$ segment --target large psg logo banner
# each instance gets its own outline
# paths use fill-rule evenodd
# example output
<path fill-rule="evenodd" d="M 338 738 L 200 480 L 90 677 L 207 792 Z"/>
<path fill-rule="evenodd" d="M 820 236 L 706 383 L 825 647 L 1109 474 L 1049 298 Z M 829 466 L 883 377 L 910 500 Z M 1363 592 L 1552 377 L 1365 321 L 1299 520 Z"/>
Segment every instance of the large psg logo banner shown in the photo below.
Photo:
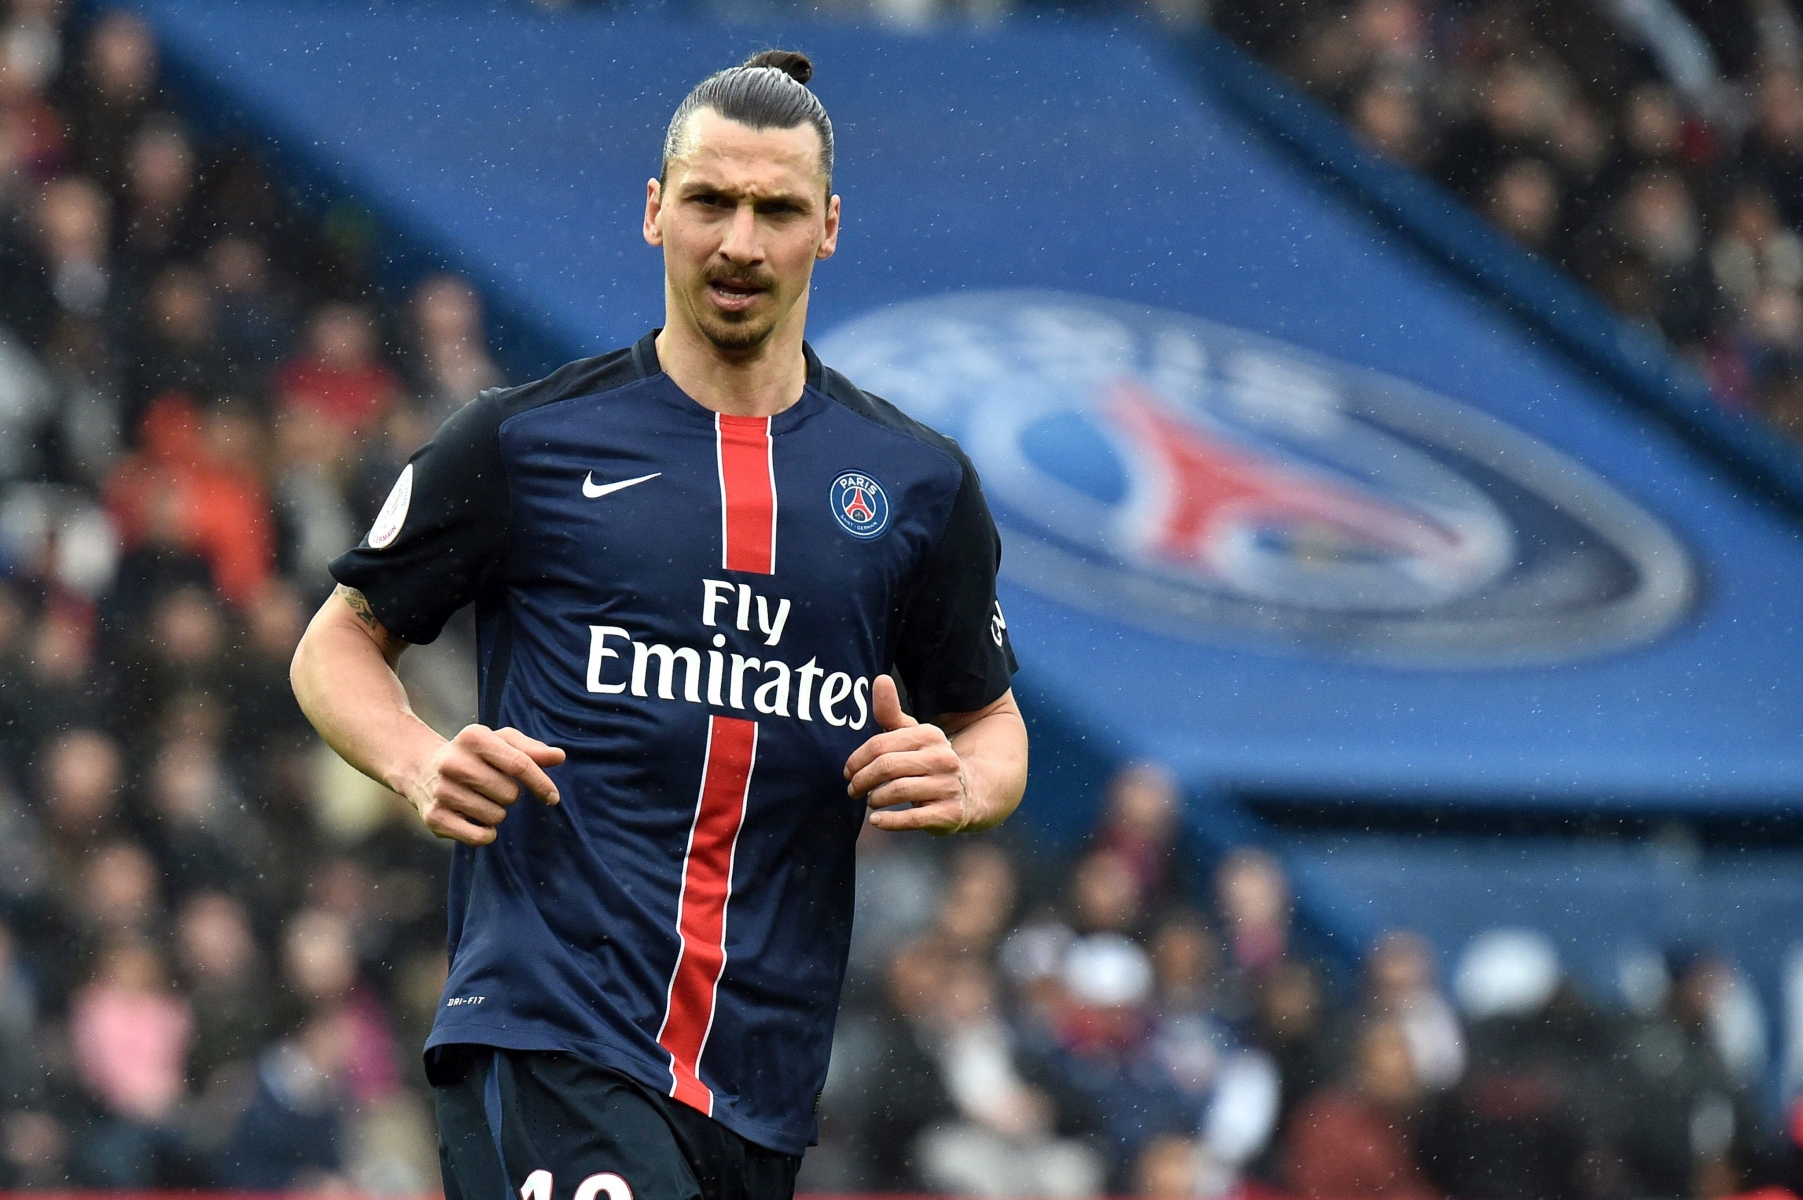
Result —
<path fill-rule="evenodd" d="M 1595 473 L 1554 448 L 1478 409 L 1398 380 L 1184 314 L 1053 292 L 962 293 L 878 310 L 837 329 L 820 347 L 822 357 L 862 386 L 959 439 L 978 467 L 1004 539 L 1004 577 L 1073 606 L 1189 640 L 1408 667 L 1473 668 L 1553 663 L 1649 643 L 1684 617 L 1698 590 L 1692 559 L 1666 528 Z"/>

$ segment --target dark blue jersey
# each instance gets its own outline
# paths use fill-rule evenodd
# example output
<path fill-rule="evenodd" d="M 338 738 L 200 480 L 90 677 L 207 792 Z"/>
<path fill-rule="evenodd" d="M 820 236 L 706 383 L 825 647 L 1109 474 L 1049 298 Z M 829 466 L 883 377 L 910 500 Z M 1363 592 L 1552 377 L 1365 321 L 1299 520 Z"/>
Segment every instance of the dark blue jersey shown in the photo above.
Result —
<path fill-rule="evenodd" d="M 462 604 L 476 605 L 482 722 L 515 728 L 569 752 L 553 775 L 562 804 L 517 803 L 488 847 L 456 849 L 450 885 L 450 978 L 429 1043 L 570 1051 L 614 1068 L 707 1113 L 747 1139 L 793 1154 L 811 1142 L 851 931 L 854 843 L 867 810 L 847 795 L 841 768 L 851 752 L 873 733 L 870 680 L 892 670 L 921 718 L 982 708 L 1007 689 L 1015 663 L 994 593 L 1000 545 L 973 469 L 957 446 L 808 358 L 808 381 L 799 402 L 772 418 L 735 418 L 702 408 L 660 370 L 650 335 L 630 349 L 572 364 L 531 385 L 487 392 L 458 413 L 413 457 L 364 543 L 331 564 L 337 580 L 362 592 L 391 634 L 428 643 Z"/>

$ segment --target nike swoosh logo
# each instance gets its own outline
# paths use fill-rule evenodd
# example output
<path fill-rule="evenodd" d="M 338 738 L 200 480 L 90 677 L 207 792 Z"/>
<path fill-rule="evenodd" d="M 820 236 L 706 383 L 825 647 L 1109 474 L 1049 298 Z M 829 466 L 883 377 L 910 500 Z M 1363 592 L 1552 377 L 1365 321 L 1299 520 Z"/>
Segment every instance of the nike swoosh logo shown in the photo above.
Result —
<path fill-rule="evenodd" d="M 582 484 L 582 491 L 586 498 L 599 498 L 656 478 L 660 476 L 660 472 L 603 485 L 594 484 L 591 470 Z"/>

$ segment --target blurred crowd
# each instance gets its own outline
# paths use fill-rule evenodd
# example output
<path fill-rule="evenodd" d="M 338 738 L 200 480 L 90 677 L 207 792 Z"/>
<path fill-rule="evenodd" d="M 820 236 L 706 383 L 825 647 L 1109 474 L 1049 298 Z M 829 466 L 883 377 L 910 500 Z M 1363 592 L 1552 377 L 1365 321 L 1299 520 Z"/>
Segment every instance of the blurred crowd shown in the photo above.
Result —
<path fill-rule="evenodd" d="M 354 207 L 302 207 L 245 147 L 195 131 L 170 103 L 153 37 L 133 15 L 75 15 L 63 0 L 10 0 L 0 23 L 0 814 L 0 1185 L 278 1187 L 335 1181 L 400 1192 L 437 1186 L 430 1107 L 417 1056 L 443 984 L 443 852 L 394 801 L 319 750 L 289 695 L 286 666 L 308 616 L 330 587 L 324 563 L 365 529 L 405 457 L 453 408 L 501 377 L 486 351 L 477 296 L 463 280 L 439 275 L 393 295 L 374 280 L 371 222 Z M 409 658 L 405 669 L 424 713 L 454 727 L 464 715 L 471 668 L 466 631 Z"/>
<path fill-rule="evenodd" d="M 1701 374 L 1720 403 L 1735 411 L 1764 413 L 1794 435 L 1803 436 L 1803 51 L 1803 24 L 1793 0 L 1216 0 L 1210 17 L 1217 27 L 1336 109 L 1371 148 L 1448 186 L 1529 252 L 1575 275 L 1619 314 L 1669 343 Z"/>
<path fill-rule="evenodd" d="M 1180 32 L 1209 24 L 1334 108 L 1369 147 L 1447 186 L 1529 252 L 1577 277 L 1618 314 L 1677 349 L 1723 406 L 1739 413 L 1763 413 L 1793 435 L 1803 437 L 1803 32 L 1795 0 L 805 0 L 809 11 L 867 13 L 898 25 L 1052 12 L 1106 19 L 1142 19 Z M 714 6 L 729 11 L 745 0 L 719 0 Z"/>
<path fill-rule="evenodd" d="M 157 44 L 135 16 L 73 12 L 63 0 L 9 0 L 0 37 L 0 1187 L 352 1187 L 400 1193 L 437 1186 L 430 1103 L 417 1057 L 442 987 L 445 852 L 401 805 L 321 749 L 291 702 L 285 669 L 308 614 L 330 588 L 323 564 L 366 528 L 405 456 L 478 389 L 499 382 L 474 290 L 446 274 L 394 291 L 378 275 L 372 221 L 353 205 L 301 203 L 246 145 L 190 127 L 165 93 Z M 1112 780 L 1097 828 L 1066 862 L 1001 833 L 946 842 L 869 832 L 860 848 L 858 918 L 846 1003 L 805 1186 L 1029 1196 L 1274 1194 L 1498 1200 L 1719 1196 L 1789 1169 L 1789 1142 L 1751 1099 L 1768 1074 L 1762 1018 L 1730 963 L 1681 949 L 1651 967 L 1631 1004 L 1588 1000 L 1541 939 L 1502 931 L 1467 946 L 1446 986 L 1431 948 L 1405 930 L 1385 935 L 1356 963 L 1309 942 L 1278 859 L 1190 844 L 1170 777 L 1139 765 Z M 1686 76 L 1615 28 L 1586 40 L 1573 6 L 1368 0 L 1228 5 L 1214 17 L 1340 105 L 1380 148 L 1447 178 L 1534 250 L 1569 265 L 1705 365 L 1725 401 L 1784 415 L 1802 351 L 1803 108 L 1788 10 L 1752 3 L 1745 22 L 1696 20 L 1717 73 Z M 445 729 L 467 720 L 473 670 L 468 628 L 402 660 L 417 708 Z"/>
<path fill-rule="evenodd" d="M 1432 947 L 1409 930 L 1383 934 L 1355 964 L 1314 943 L 1296 922 L 1291 885 L 1277 857 L 1251 847 L 1214 855 L 1185 836 L 1178 790 L 1160 768 L 1134 765 L 1112 779 L 1098 826 L 1070 861 L 1054 862 L 999 835 L 941 843 L 868 831 L 861 846 L 853 966 L 822 1109 L 822 1142 L 803 1166 L 803 1190 L 899 1189 L 987 1196 L 1210 1196 L 1507 1200 L 1596 1200 L 1729 1196 L 1751 1185 L 1783 1186 L 1796 1170 L 1794 1142 L 1764 1119 L 1758 1097 L 1768 1065 L 1764 1016 L 1743 975 L 1720 956 L 1680 947 L 1636 963 L 1630 986 L 1601 1001 L 1572 979 L 1553 944 L 1532 931 L 1493 930 L 1463 948 L 1445 985 Z"/>

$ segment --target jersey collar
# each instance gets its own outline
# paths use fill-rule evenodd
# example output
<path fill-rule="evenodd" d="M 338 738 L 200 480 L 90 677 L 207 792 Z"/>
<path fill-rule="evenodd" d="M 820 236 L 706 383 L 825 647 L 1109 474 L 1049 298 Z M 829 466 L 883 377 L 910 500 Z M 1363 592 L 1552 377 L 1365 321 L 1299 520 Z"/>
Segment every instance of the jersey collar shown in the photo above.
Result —
<path fill-rule="evenodd" d="M 777 414 L 772 430 L 783 429 L 800 420 L 814 406 L 808 403 L 808 392 L 826 395 L 826 367 L 807 341 L 801 343 L 801 357 L 808 362 L 808 382 L 802 386 L 801 400 Z M 664 364 L 658 363 L 658 333 L 664 332 L 664 326 L 659 326 L 633 343 L 633 370 L 639 378 L 654 378 L 664 374 Z M 704 405 L 696 404 L 691 396 L 683 395 L 685 402 L 706 414 L 709 409 Z M 672 391 L 681 391 L 674 384 L 674 380 L 668 380 Z"/>
<path fill-rule="evenodd" d="M 632 349 L 632 360 L 636 376 L 641 379 L 650 379 L 663 373 L 656 349 L 655 340 L 662 327 L 656 327 L 639 339 Z M 804 340 L 802 348 L 806 365 L 806 378 L 804 386 L 803 403 L 808 390 L 825 394 L 825 367 L 809 343 Z M 798 402 L 778 418 L 802 406 Z"/>

